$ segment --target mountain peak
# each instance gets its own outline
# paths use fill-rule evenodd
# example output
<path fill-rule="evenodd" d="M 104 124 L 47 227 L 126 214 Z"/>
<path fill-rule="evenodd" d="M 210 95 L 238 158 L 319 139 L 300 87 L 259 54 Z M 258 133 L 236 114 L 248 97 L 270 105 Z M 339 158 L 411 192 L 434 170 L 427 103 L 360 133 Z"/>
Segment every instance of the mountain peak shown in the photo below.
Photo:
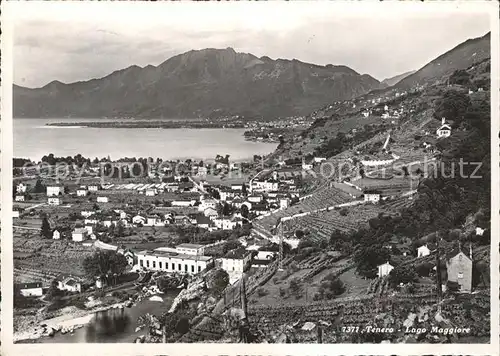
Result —
<path fill-rule="evenodd" d="M 44 86 L 43 88 L 53 89 L 57 89 L 58 88 L 67 85 L 58 80 L 54 80 Z"/>

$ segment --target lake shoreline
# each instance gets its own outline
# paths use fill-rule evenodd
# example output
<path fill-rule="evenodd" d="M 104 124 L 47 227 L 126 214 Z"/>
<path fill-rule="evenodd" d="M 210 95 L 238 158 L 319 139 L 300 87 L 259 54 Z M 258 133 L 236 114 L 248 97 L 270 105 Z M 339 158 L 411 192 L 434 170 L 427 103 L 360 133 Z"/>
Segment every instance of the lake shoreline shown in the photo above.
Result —
<path fill-rule="evenodd" d="M 151 128 L 156 129 L 242 129 L 246 127 L 244 123 L 240 122 L 224 122 L 202 121 L 105 121 L 101 122 L 93 121 L 91 122 L 58 122 L 46 123 L 45 126 L 56 127 L 75 127 L 82 128 L 80 127 L 97 128 L 113 128 L 142 129 L 146 128 L 151 129 Z"/>
<path fill-rule="evenodd" d="M 99 123 L 100 127 L 90 127 L 91 123 L 97 120 L 74 119 L 70 121 L 55 118 L 46 120 L 38 119 L 27 119 L 14 121 L 13 125 L 14 135 L 14 157 L 25 157 L 37 161 L 50 152 L 59 157 L 74 156 L 78 154 L 92 159 L 110 156 L 113 160 L 122 157 L 158 157 L 164 160 L 189 158 L 203 161 L 213 159 L 218 155 L 224 155 L 229 154 L 231 161 L 236 162 L 247 160 L 253 160 L 254 155 L 266 155 L 275 151 L 277 144 L 246 140 L 244 136 L 246 128 L 220 127 L 203 128 L 194 126 L 187 122 L 172 124 L 165 122 L 161 123 L 165 128 L 146 127 L 139 129 L 125 129 L 129 123 L 136 128 L 138 123 L 125 120 L 122 129 L 113 122 Z M 59 126 L 53 126 L 60 123 L 64 124 Z M 76 124 L 81 126 L 66 126 Z M 153 123 L 146 124 L 154 126 Z M 186 126 L 191 128 L 179 127 Z"/>

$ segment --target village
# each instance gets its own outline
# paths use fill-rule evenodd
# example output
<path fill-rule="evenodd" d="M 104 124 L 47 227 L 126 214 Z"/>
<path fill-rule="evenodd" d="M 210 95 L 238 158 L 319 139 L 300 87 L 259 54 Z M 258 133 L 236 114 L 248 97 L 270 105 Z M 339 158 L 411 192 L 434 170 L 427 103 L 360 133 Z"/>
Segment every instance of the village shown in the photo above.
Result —
<path fill-rule="evenodd" d="M 231 318 L 226 313 L 240 303 L 253 338 L 275 342 L 357 342 L 367 340 L 341 332 L 341 325 L 360 327 L 375 319 L 380 326 L 401 324 L 434 330 L 459 323 L 466 316 L 472 335 L 445 335 L 437 331 L 418 335 L 407 334 L 379 335 L 372 340 L 453 342 L 488 338 L 482 312 L 489 308 L 489 220 L 484 209 L 468 212 L 460 226 L 422 233 L 411 226 L 413 215 L 425 212 L 425 205 L 413 206 L 422 193 L 422 184 L 438 176 L 442 166 L 438 164 L 447 148 L 443 143 L 468 135 L 467 127 L 458 125 L 450 115 L 435 116 L 435 108 L 426 104 L 442 90 L 458 90 L 472 100 L 482 100 L 488 96 L 481 86 L 450 84 L 448 79 L 433 85 L 334 103 L 313 114 L 314 122 L 301 134 L 284 135 L 276 152 L 266 157 L 254 157 L 254 162 L 231 162 L 228 156 L 218 156 L 213 164 L 189 160 L 172 162 L 151 159 L 130 161 L 88 160 L 78 156 L 59 170 L 53 155 L 28 169 L 15 168 L 13 204 L 15 294 L 18 332 L 34 319 L 28 300 L 36 299 L 53 307 L 39 322 L 56 317 L 65 307 L 78 305 L 82 314 L 96 311 L 92 306 L 127 308 L 146 298 L 177 293 L 167 315 L 190 315 L 189 328 L 181 333 L 149 332 L 137 342 L 155 342 L 161 334 L 164 340 L 188 342 L 226 338 L 232 333 L 213 318 L 192 316 L 186 309 Z M 75 330 L 38 328 L 38 337 Z M 101 260 L 108 270 L 91 269 L 86 261 Z M 343 120 L 321 120 L 335 111 Z M 325 136 L 335 126 L 340 124 L 337 137 Z M 473 76 L 484 69 L 480 65 L 468 69 Z M 455 306 L 465 303 L 472 307 L 466 312 Z M 54 289 L 63 293 L 54 303 Z M 464 207 L 453 201 L 456 211 Z"/>

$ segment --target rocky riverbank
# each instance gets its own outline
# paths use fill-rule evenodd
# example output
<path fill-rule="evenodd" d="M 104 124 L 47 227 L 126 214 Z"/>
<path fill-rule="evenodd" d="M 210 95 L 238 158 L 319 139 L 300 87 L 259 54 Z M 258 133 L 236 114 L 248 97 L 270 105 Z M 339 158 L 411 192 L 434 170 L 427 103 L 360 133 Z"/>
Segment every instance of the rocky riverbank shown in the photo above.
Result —
<path fill-rule="evenodd" d="M 82 309 L 72 306 L 64 308 L 58 311 L 58 316 L 47 319 L 40 319 L 44 316 L 42 312 L 32 315 L 19 316 L 15 318 L 16 328 L 19 331 L 14 331 L 13 340 L 15 343 L 20 341 L 38 339 L 42 337 L 47 337 L 54 336 L 56 332 L 67 333 L 71 333 L 89 323 L 97 312 L 108 310 L 114 308 L 124 308 L 127 302 L 103 306 L 99 304 L 89 309 Z"/>

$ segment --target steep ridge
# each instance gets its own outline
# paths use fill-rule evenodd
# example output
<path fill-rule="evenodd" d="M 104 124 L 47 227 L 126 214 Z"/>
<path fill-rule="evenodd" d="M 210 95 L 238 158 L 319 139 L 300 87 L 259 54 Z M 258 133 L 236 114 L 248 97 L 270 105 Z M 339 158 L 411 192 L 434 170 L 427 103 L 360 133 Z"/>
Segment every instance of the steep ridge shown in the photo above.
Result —
<path fill-rule="evenodd" d="M 448 75 L 458 69 L 468 68 L 475 63 L 479 63 L 485 59 L 490 57 L 490 47 L 491 33 L 488 33 L 481 37 L 467 40 L 433 60 L 417 71 L 413 74 L 403 79 L 396 84 L 396 87 L 402 89 L 408 89 L 416 85 L 423 85 L 431 82 L 445 75 Z"/>

